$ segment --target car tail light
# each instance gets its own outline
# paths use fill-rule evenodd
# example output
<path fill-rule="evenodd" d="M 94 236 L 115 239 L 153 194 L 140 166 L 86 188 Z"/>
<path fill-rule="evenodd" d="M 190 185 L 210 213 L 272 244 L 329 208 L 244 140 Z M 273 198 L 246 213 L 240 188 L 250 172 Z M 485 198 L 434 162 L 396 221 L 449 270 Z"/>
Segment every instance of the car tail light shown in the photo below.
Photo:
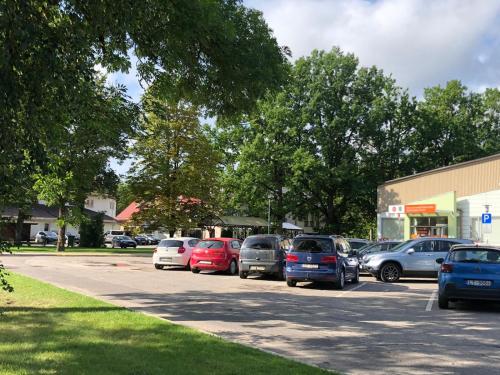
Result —
<path fill-rule="evenodd" d="M 325 256 L 321 258 L 321 263 L 336 263 L 337 261 L 337 257 L 335 256 Z"/>
<path fill-rule="evenodd" d="M 299 259 L 297 255 L 289 254 L 287 254 L 286 259 L 287 262 L 298 262 Z"/>
<path fill-rule="evenodd" d="M 178 248 L 178 254 L 182 254 L 187 250 L 182 246 Z"/>
<path fill-rule="evenodd" d="M 453 271 L 453 265 L 448 263 L 443 263 L 441 266 L 441 272 L 446 273 L 452 273 Z"/>

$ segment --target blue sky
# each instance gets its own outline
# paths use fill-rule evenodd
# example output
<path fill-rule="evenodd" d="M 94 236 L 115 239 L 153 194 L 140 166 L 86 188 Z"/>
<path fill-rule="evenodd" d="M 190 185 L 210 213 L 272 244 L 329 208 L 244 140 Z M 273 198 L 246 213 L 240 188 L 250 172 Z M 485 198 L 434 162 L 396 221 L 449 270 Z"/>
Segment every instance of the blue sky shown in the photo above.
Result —
<path fill-rule="evenodd" d="M 338 45 L 342 50 L 356 54 L 363 66 L 376 65 L 395 78 L 400 86 L 408 88 L 413 95 L 420 96 L 425 87 L 443 84 L 452 79 L 459 79 L 474 91 L 481 91 L 488 87 L 500 87 L 500 0 L 483 0 L 479 1 L 461 0 L 381 0 L 375 1 L 357 0 L 246 0 L 247 6 L 261 10 L 280 45 L 286 45 L 291 48 L 294 59 L 308 54 L 314 49 L 328 49 Z M 109 77 L 109 82 L 126 84 L 129 96 L 138 101 L 143 91 L 137 79 L 134 65 L 129 74 L 114 74 Z M 113 161 L 112 166 L 121 174 L 125 173 L 131 162 L 119 166 Z"/>

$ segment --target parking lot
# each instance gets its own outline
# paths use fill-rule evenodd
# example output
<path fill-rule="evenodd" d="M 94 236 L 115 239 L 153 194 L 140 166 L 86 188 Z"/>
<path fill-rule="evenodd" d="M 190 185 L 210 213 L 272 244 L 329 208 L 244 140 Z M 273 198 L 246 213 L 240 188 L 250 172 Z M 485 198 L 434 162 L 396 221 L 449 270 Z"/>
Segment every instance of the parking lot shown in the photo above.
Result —
<path fill-rule="evenodd" d="M 10 270 L 143 312 L 152 314 L 239 342 L 270 351 L 301 361 L 351 374 L 491 374 L 500 372 L 500 305 L 489 303 L 452 304 L 452 310 L 439 310 L 435 300 L 437 285 L 435 280 L 406 280 L 393 284 L 385 284 L 363 276 L 359 285 L 349 285 L 342 292 L 331 288 L 304 283 L 296 288 L 287 287 L 286 283 L 260 277 L 249 277 L 246 281 L 237 277 L 211 273 L 194 274 L 183 270 L 155 270 L 148 256 L 116 256 L 102 257 L 80 256 L 23 256 L 2 256 L 3 261 Z"/>

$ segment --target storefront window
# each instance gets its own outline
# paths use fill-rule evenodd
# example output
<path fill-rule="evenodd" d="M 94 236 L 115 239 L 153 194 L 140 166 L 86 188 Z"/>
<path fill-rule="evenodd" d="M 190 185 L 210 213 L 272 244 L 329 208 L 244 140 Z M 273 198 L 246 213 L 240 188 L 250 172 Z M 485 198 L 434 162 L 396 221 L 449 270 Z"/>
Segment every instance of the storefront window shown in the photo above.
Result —
<path fill-rule="evenodd" d="M 411 238 L 426 237 L 448 237 L 448 217 L 439 217 L 436 216 L 432 217 L 410 217 L 410 230 Z"/>

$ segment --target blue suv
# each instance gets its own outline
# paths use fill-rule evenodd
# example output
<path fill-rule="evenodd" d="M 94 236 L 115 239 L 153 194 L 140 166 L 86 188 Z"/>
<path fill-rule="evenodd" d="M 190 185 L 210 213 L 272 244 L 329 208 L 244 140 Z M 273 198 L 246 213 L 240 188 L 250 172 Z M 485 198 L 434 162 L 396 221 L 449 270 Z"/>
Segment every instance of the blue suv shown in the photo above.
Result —
<path fill-rule="evenodd" d="M 354 283 L 359 283 L 359 267 L 357 259 L 346 240 L 342 238 L 316 235 L 305 235 L 296 237 L 293 241 L 292 246 L 286 257 L 286 277 L 287 285 L 294 288 L 299 281 L 318 281 L 333 282 L 337 289 L 343 289 L 347 279 Z"/>
<path fill-rule="evenodd" d="M 491 300 L 500 301 L 500 248 L 488 246 L 470 246 L 458 245 L 453 247 L 446 257 L 437 259 L 436 262 L 441 265 L 438 278 L 439 287 L 438 302 L 440 308 L 447 309 L 450 301 L 461 300 Z"/>

